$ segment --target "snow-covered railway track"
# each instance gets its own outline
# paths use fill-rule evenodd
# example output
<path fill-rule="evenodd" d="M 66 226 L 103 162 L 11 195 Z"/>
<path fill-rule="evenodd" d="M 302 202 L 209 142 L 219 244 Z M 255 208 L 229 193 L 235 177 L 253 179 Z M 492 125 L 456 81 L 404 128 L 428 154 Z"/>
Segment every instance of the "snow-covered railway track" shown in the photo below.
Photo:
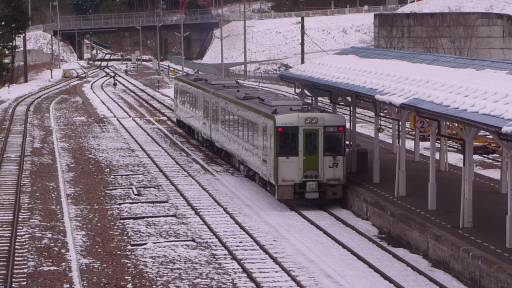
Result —
<path fill-rule="evenodd" d="M 345 250 L 389 282 L 396 287 L 409 287 L 413 286 L 422 287 L 447 287 L 447 286 L 396 253 L 376 240 L 365 234 L 354 226 L 344 220 L 334 212 L 328 209 L 324 208 L 318 211 L 301 211 L 292 208 L 297 214 L 318 229 Z M 357 241 L 345 243 L 342 237 L 336 237 L 340 233 L 345 234 L 348 239 L 357 239 Z M 331 228 L 335 227 L 332 234 L 329 229 L 323 227 L 326 219 Z M 165 115 L 157 106 L 151 105 L 153 109 Z M 136 89 L 142 90 L 144 89 L 130 83 Z M 134 94 L 138 94 L 132 89 L 127 89 Z M 205 163 L 197 162 L 201 167 Z M 212 172 L 206 167 L 202 167 L 207 171 Z"/>
<path fill-rule="evenodd" d="M 386 246 L 372 238 L 356 227 L 341 217 L 333 210 L 324 207 L 311 209 L 311 207 L 304 208 L 300 208 L 296 206 L 291 205 L 287 206 L 302 218 L 320 231 L 340 246 L 396 287 L 439 287 L 446 288 L 447 286 L 423 270 L 402 257 Z"/>
<path fill-rule="evenodd" d="M 23 267 L 16 264 L 18 260 L 17 250 L 24 250 L 20 243 L 17 243 L 18 227 L 21 209 L 21 194 L 28 136 L 28 128 L 29 116 L 31 108 L 36 101 L 59 90 L 66 88 L 70 85 L 81 80 L 77 79 L 70 79 L 55 83 L 23 97 L 14 103 L 9 113 L 8 121 L 2 141 L 2 146 L 0 152 L 0 254 L 0 282 L 5 287 L 11 287 L 23 282 L 22 271 Z"/>
<path fill-rule="evenodd" d="M 302 284 L 291 271 L 260 242 L 215 196 L 209 189 L 200 183 L 175 157 L 163 144 L 163 139 L 155 136 L 143 123 L 143 119 L 132 118 L 135 113 L 129 110 L 104 89 L 104 85 L 109 78 L 105 78 L 101 84 L 102 98 L 96 92 L 98 88 L 93 86 L 102 79 L 98 78 L 92 85 L 92 90 L 103 104 L 117 120 L 129 136 L 157 169 L 165 180 L 174 187 L 176 191 L 188 206 L 208 229 L 215 238 L 223 247 L 230 256 L 241 268 L 256 287 L 302 287 Z"/>

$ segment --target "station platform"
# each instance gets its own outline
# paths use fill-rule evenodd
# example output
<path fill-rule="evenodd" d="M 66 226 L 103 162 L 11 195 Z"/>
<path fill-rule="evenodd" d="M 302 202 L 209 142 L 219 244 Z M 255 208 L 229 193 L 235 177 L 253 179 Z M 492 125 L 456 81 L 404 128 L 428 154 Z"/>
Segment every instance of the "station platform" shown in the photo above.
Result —
<path fill-rule="evenodd" d="M 499 193 L 499 180 L 475 173 L 473 196 L 473 220 L 474 226 L 470 228 L 459 229 L 461 189 L 462 182 L 461 175 L 461 168 L 450 164 L 449 171 L 444 172 L 437 169 L 437 210 L 428 210 L 429 157 L 422 154 L 419 162 L 414 161 L 414 152 L 408 150 L 406 159 L 407 175 L 406 189 L 407 196 L 396 198 L 394 194 L 396 173 L 396 155 L 392 149 L 391 143 L 381 141 L 381 182 L 377 184 L 372 183 L 372 161 L 368 160 L 368 171 L 364 173 L 356 173 L 349 175 L 355 185 L 359 185 L 379 196 L 390 199 L 397 205 L 418 216 L 446 232 L 450 233 L 466 242 L 468 246 L 474 246 L 507 263 L 512 265 L 512 249 L 507 249 L 505 241 L 506 229 L 507 195 Z M 373 137 L 358 133 L 358 144 L 368 150 L 368 158 L 372 159 Z M 439 167 L 439 160 L 436 165 Z"/>

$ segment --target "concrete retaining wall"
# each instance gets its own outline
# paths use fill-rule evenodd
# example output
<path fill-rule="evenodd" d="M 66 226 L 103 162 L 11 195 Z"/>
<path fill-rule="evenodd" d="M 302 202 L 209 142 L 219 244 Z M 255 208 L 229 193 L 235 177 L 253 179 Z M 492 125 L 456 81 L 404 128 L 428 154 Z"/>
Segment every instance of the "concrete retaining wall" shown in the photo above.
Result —
<path fill-rule="evenodd" d="M 370 221 L 381 231 L 402 243 L 406 247 L 422 255 L 431 261 L 435 266 L 447 271 L 462 281 L 470 287 L 499 288 L 512 287 L 512 266 L 494 256 L 471 245 L 459 238 L 431 224 L 401 207 L 391 200 L 381 197 L 352 184 L 346 191 L 344 201 L 345 207 L 361 217 Z"/>
<path fill-rule="evenodd" d="M 29 65 L 33 64 L 50 63 L 51 61 L 51 54 L 45 53 L 43 51 L 39 50 L 28 50 L 27 53 L 27 57 L 28 63 Z M 20 65 L 23 64 L 23 51 L 17 51 L 16 54 L 15 59 L 16 65 Z"/>
<path fill-rule="evenodd" d="M 375 14 L 374 29 L 374 44 L 376 48 L 383 48 L 422 52 L 447 54 L 477 58 L 505 60 L 512 60 L 512 15 L 489 13 L 397 13 L 395 14 Z"/>

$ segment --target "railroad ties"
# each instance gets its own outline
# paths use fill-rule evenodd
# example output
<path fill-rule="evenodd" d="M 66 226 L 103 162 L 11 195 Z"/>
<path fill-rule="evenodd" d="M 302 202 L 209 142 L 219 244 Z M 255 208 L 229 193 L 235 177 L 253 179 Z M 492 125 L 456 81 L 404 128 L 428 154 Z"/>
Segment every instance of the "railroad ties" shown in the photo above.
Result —
<path fill-rule="evenodd" d="M 177 198 L 182 198 L 185 203 L 183 209 L 191 209 L 231 257 L 241 268 L 252 282 L 258 287 L 302 287 L 302 285 L 289 270 L 256 239 L 247 228 L 242 225 L 215 197 L 210 191 L 196 180 L 166 149 L 162 139 L 158 139 L 143 123 L 142 119 L 135 117 L 136 112 L 129 110 L 117 100 L 101 85 L 102 91 L 107 97 L 99 99 L 116 118 L 118 122 L 129 136 L 152 163 L 161 175 L 160 181 L 169 183 L 174 189 L 169 193 L 178 193 Z M 92 82 L 93 92 L 97 89 Z M 131 93 L 138 93 L 132 90 Z"/>
<path fill-rule="evenodd" d="M 7 283 L 10 279 L 14 263 L 14 253 L 13 248 L 16 242 L 16 229 L 19 216 L 21 180 L 24 159 L 26 130 L 26 115 L 31 102 L 26 100 L 18 105 L 13 112 L 10 125 L 7 129 L 9 134 L 4 140 L 2 154 L 0 170 L 0 268 L 0 279 L 1 283 Z"/>

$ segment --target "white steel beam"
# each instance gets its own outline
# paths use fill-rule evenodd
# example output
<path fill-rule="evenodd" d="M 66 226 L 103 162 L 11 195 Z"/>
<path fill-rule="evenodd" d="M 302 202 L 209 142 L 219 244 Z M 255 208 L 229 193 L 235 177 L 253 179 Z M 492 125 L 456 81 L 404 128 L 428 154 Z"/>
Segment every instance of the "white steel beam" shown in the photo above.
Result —
<path fill-rule="evenodd" d="M 352 110 L 351 117 L 351 139 L 352 143 L 351 152 L 351 171 L 353 172 L 357 172 L 357 119 L 357 101 L 355 96 L 352 96 L 351 103 Z"/>
<path fill-rule="evenodd" d="M 393 153 L 397 153 L 398 149 L 398 125 L 397 121 L 392 120 L 392 145 Z"/>
<path fill-rule="evenodd" d="M 417 124 L 419 119 L 418 115 L 416 113 L 414 118 L 415 120 L 414 126 L 415 128 L 414 151 L 414 161 L 418 162 L 419 160 L 420 162 L 420 130 Z"/>
<path fill-rule="evenodd" d="M 508 192 L 508 188 L 510 180 L 508 176 L 508 172 L 511 168 L 510 169 L 511 162 L 509 158 L 512 156 L 511 153 L 510 149 L 506 149 L 505 147 L 506 145 L 501 144 L 502 146 L 502 161 L 500 179 L 500 193 L 505 194 L 509 193 Z"/>
<path fill-rule="evenodd" d="M 377 101 L 375 104 L 374 125 L 373 159 L 373 174 L 372 172 L 373 179 L 373 183 L 380 183 L 381 176 L 380 157 L 380 142 L 379 138 L 380 120 L 380 105 Z"/>
<path fill-rule="evenodd" d="M 397 172 L 395 186 L 395 197 L 402 197 L 407 195 L 406 190 L 406 131 L 407 111 L 400 111 L 400 139 L 397 156 Z"/>
<path fill-rule="evenodd" d="M 429 175 L 428 198 L 428 210 L 437 210 L 437 195 L 436 172 L 436 142 L 437 126 L 437 122 L 432 121 L 431 127 L 430 140 L 430 160 Z"/>
<path fill-rule="evenodd" d="M 465 126 L 461 134 L 463 135 L 464 141 L 464 162 L 462 170 L 461 208 L 460 211 L 460 228 L 469 228 L 473 227 L 473 191 L 474 169 L 474 161 L 473 157 L 474 145 L 473 141 L 478 132 L 477 129 Z"/>
<path fill-rule="evenodd" d="M 506 248 L 512 248 L 512 168 L 510 164 L 512 161 L 512 143 L 508 142 L 509 143 L 503 143 L 502 146 L 504 153 L 502 154 L 507 155 L 507 158 L 509 165 L 506 166 L 507 174 L 506 172 L 507 184 L 507 205 L 506 228 Z"/>
<path fill-rule="evenodd" d="M 445 121 L 440 121 L 440 130 L 441 134 L 440 141 L 440 151 L 439 155 L 440 165 L 440 170 L 443 171 L 448 171 L 449 168 L 448 163 L 447 142 L 447 138 L 443 136 L 447 134 L 447 130 L 446 123 Z"/>

